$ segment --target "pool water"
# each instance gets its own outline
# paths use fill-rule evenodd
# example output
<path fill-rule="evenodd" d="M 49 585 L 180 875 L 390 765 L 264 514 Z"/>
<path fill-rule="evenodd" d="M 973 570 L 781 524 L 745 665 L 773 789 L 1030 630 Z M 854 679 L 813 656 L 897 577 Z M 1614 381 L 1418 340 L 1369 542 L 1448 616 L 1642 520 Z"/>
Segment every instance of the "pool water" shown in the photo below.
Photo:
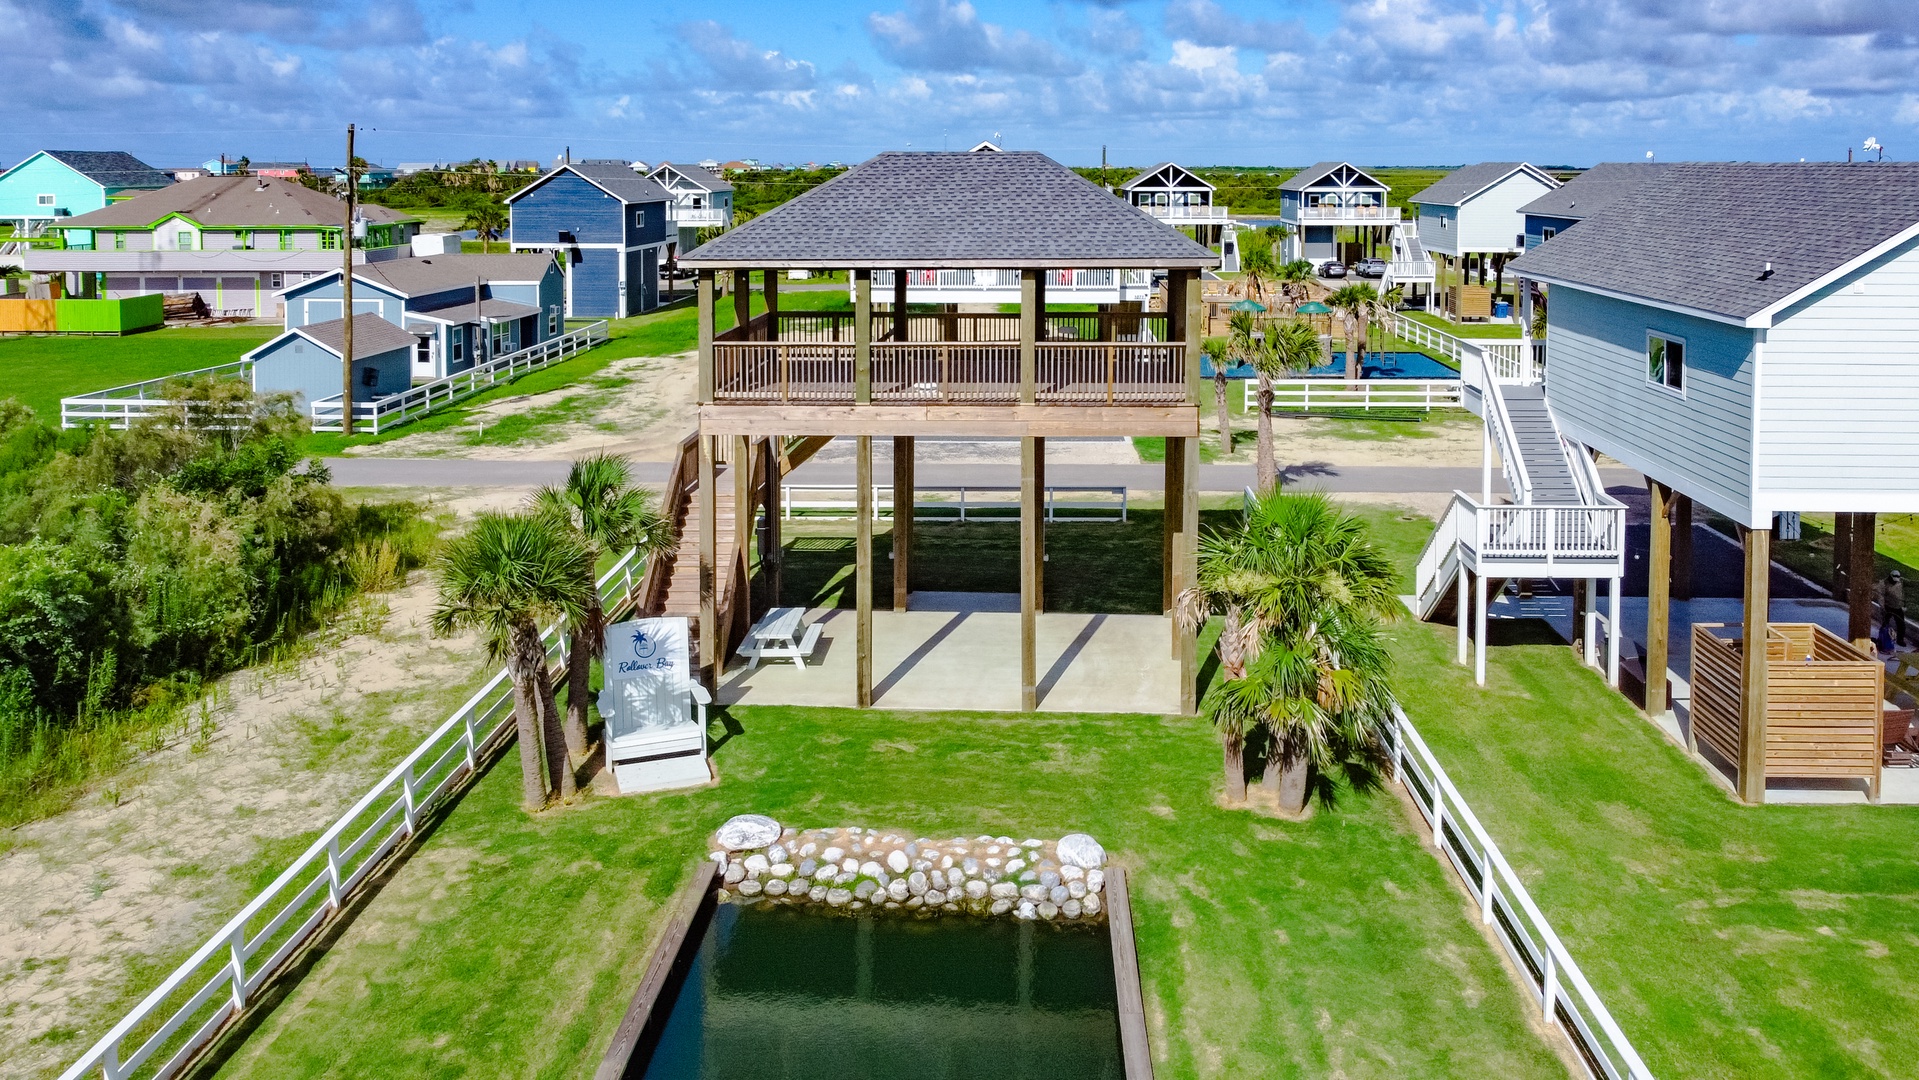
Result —
<path fill-rule="evenodd" d="M 1460 377 L 1457 370 L 1421 352 L 1407 351 L 1381 353 L 1369 351 L 1362 355 L 1362 377 L 1369 379 L 1452 379 Z M 1331 361 L 1308 371 L 1310 377 L 1343 377 L 1345 370 L 1345 352 L 1334 351 Z M 1240 363 L 1226 367 L 1226 377 L 1233 379 L 1250 379 L 1256 377 L 1251 365 Z M 1209 357 L 1202 357 L 1201 374 L 1204 379 L 1213 379 L 1214 370 Z"/>
<path fill-rule="evenodd" d="M 1110 939 L 1106 926 L 1064 926 L 1007 919 L 836 917 L 787 908 L 717 904 L 676 993 L 671 986 L 656 1008 L 671 1008 L 649 1060 L 637 1054 L 626 1075 L 647 1080 L 983 1080 L 987 1078 L 1118 1080 L 1123 1074 Z"/>

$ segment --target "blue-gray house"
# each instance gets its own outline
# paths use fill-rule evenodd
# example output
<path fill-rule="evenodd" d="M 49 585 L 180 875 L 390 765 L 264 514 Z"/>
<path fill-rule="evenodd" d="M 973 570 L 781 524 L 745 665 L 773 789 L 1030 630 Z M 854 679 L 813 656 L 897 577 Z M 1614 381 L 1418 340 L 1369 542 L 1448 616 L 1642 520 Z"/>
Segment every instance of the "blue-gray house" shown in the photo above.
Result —
<path fill-rule="evenodd" d="M 503 255 L 439 255 L 368 263 L 354 267 L 354 311 L 378 316 L 412 334 L 415 341 L 410 377 L 424 381 L 446 377 L 484 361 L 536 345 L 564 332 L 565 277 L 551 254 L 526 253 Z M 283 290 L 286 329 L 290 330 L 343 316 L 339 269 Z"/>
<path fill-rule="evenodd" d="M 343 394 L 344 319 L 336 318 L 291 329 L 244 355 L 253 362 L 253 390 L 259 394 L 292 393 L 303 412 L 314 402 Z M 353 326 L 355 402 L 368 401 L 406 391 L 411 385 L 410 369 L 416 339 L 413 335 L 374 313 L 356 313 Z"/>
<path fill-rule="evenodd" d="M 513 251 L 558 253 L 565 270 L 565 309 L 568 316 L 586 318 L 626 317 L 654 309 L 659 303 L 659 274 L 670 238 L 669 207 L 675 197 L 659 184 L 639 175 L 625 161 L 587 161 L 562 164 L 507 198 L 511 216 L 510 238 Z"/>
<path fill-rule="evenodd" d="M 1672 167 L 1672 163 L 1654 162 L 1602 162 L 1520 208 L 1524 223 L 1524 248 L 1530 250 L 1617 202 L 1631 196 L 1643 186 L 1656 180 Z"/>

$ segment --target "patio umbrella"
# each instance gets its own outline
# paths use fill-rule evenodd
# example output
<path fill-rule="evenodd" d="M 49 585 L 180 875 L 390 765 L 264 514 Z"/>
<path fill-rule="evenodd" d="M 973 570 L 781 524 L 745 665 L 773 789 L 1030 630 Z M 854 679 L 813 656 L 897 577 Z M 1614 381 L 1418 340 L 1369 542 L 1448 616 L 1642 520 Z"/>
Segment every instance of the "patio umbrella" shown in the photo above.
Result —
<path fill-rule="evenodd" d="M 1262 313 L 1268 310 L 1266 306 L 1251 299 L 1243 299 L 1230 305 L 1230 311 L 1258 312 Z"/>
<path fill-rule="evenodd" d="M 1330 314 L 1332 309 L 1323 303 L 1316 301 L 1309 301 L 1301 305 L 1295 310 L 1300 314 L 1311 315 Z"/>

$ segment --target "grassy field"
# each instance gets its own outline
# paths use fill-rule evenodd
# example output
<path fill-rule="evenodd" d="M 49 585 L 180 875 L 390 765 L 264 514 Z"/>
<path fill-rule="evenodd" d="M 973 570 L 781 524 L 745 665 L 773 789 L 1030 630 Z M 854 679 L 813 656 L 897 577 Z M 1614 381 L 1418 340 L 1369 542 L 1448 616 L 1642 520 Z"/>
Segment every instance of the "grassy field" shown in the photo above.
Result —
<path fill-rule="evenodd" d="M 1462 338 L 1471 339 L 1518 339 L 1522 336 L 1521 327 L 1508 322 L 1454 323 L 1435 315 L 1416 311 L 1401 312 L 1408 318 Z"/>
<path fill-rule="evenodd" d="M 1833 514 L 1806 514 L 1801 516 L 1801 539 L 1794 541 L 1772 540 L 1772 558 L 1821 585 L 1831 586 L 1833 565 Z M 1879 514 L 1876 521 L 1874 582 L 1881 582 L 1892 569 L 1898 569 L 1908 582 L 1919 575 L 1919 514 Z M 1737 537 L 1736 528 L 1730 520 L 1716 515 L 1707 515 L 1705 519 L 1715 528 L 1729 536 Z"/>
<path fill-rule="evenodd" d="M 1402 625 L 1393 632 L 1406 708 L 1653 1071 L 1661 1077 L 1910 1077 L 1914 1068 L 1909 1025 L 1887 1024 L 1885 1018 L 1919 1016 L 1919 806 L 1740 806 L 1563 646 L 1515 643 L 1493 649 L 1486 689 L 1474 688 L 1468 669 L 1451 664 L 1452 634 L 1441 626 Z"/>
<path fill-rule="evenodd" d="M 272 338 L 278 330 L 264 325 L 166 328 L 123 337 L 65 336 L 0 336 L 0 367 L 8 371 L 7 385 L 0 393 L 20 400 L 47 421 L 58 421 L 60 398 L 236 361 L 242 354 Z"/>

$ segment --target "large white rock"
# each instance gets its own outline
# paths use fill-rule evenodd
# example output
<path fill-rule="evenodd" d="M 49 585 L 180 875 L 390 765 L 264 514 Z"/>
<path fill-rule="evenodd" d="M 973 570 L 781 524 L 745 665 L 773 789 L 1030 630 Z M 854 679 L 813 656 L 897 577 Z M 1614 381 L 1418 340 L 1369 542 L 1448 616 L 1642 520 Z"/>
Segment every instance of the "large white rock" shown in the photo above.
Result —
<path fill-rule="evenodd" d="M 887 866 L 896 874 L 904 874 L 911 868 L 911 861 L 908 855 L 903 851 L 895 849 L 887 857 Z"/>
<path fill-rule="evenodd" d="M 780 838 L 782 830 L 778 821 L 764 815 L 746 814 L 733 817 L 720 826 L 716 834 L 718 845 L 729 851 L 737 851 L 764 848 L 774 843 Z"/>
<path fill-rule="evenodd" d="M 1103 867 L 1106 854 L 1102 846 L 1092 837 L 1083 833 L 1072 833 L 1062 837 L 1057 844 L 1058 857 L 1062 863 L 1089 870 Z"/>

